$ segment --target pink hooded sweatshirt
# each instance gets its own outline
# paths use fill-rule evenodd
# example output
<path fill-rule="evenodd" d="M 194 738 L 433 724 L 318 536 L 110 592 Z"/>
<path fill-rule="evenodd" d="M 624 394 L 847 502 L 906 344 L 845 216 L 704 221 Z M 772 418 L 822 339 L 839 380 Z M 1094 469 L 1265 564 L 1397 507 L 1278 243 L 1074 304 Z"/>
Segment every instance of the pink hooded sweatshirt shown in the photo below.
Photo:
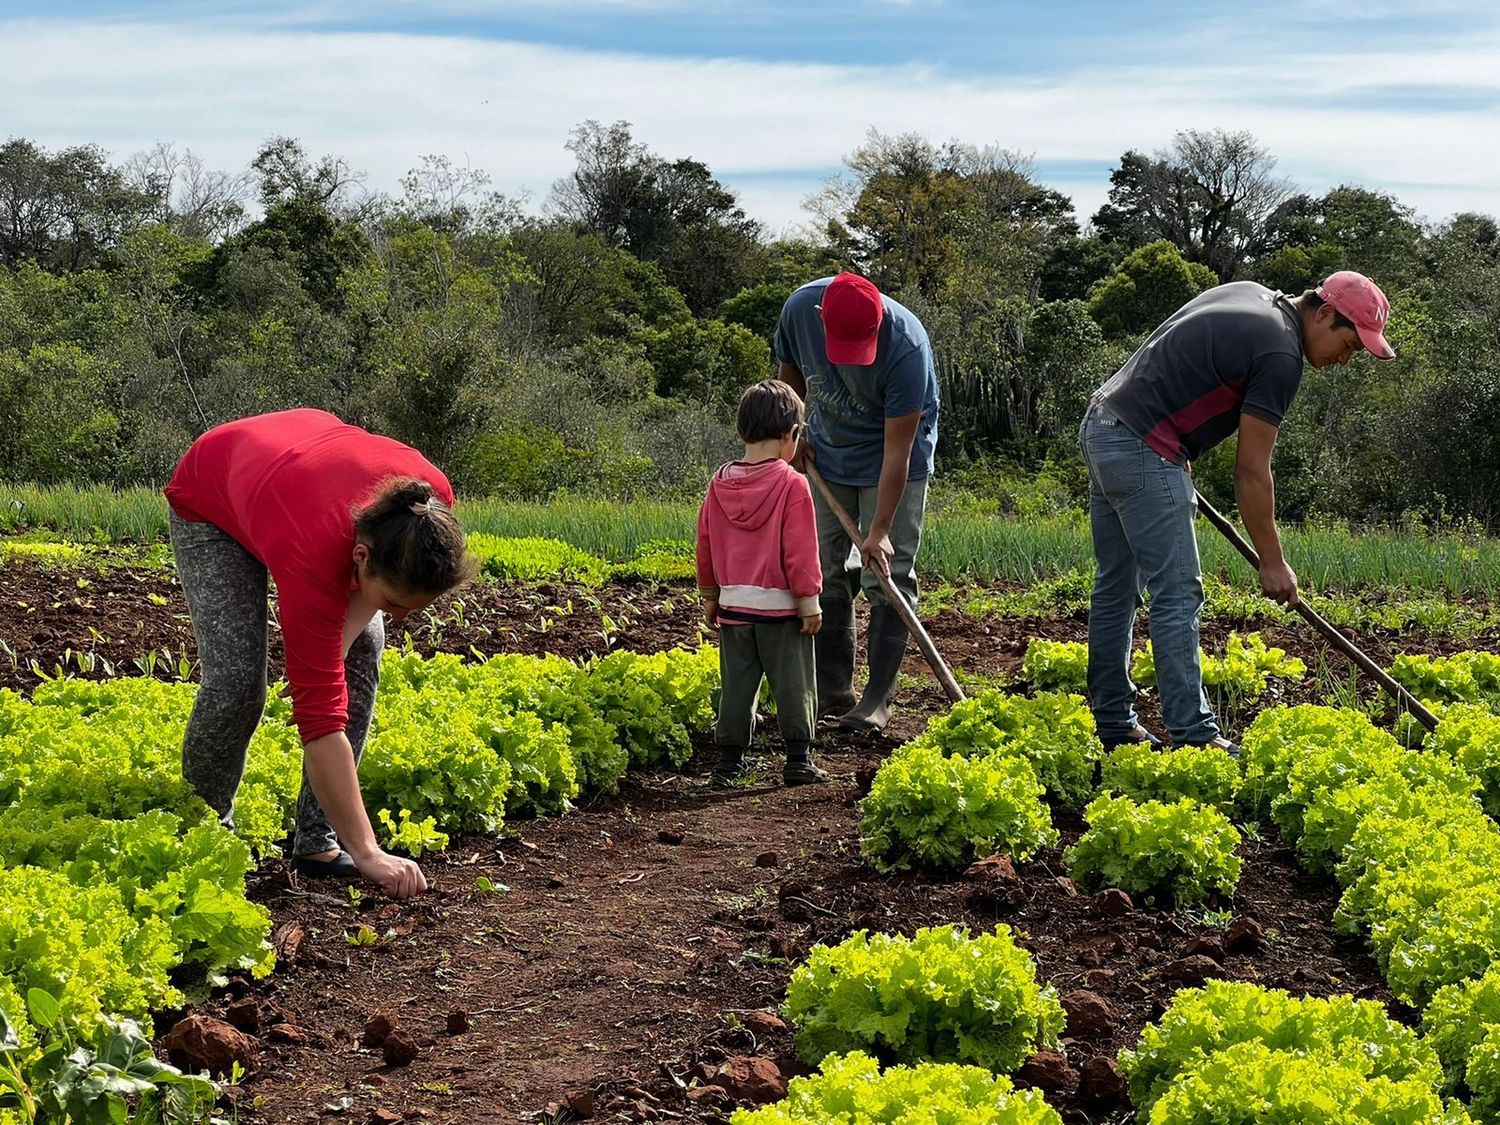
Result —
<path fill-rule="evenodd" d="M 718 599 L 723 624 L 740 624 L 817 615 L 822 582 L 815 521 L 808 481 L 785 461 L 774 459 L 755 463 L 731 462 L 718 469 L 699 513 L 697 541 L 697 579 L 704 597 Z"/>

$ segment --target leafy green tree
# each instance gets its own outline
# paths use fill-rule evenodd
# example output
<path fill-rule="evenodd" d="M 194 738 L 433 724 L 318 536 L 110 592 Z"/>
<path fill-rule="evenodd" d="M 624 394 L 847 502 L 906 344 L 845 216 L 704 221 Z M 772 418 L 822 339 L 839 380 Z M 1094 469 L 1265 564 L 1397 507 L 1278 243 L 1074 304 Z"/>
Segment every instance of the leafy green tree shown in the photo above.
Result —
<path fill-rule="evenodd" d="M 1194 296 L 1219 282 L 1211 271 L 1198 263 L 1186 261 L 1170 241 L 1163 239 L 1135 250 L 1124 259 L 1118 271 L 1099 285 L 1089 298 L 1089 311 L 1107 337 L 1117 337 L 1149 332 Z"/>
<path fill-rule="evenodd" d="M 1291 194 L 1290 184 L 1274 175 L 1276 159 L 1247 132 L 1186 130 L 1175 135 L 1170 149 L 1151 156 L 1128 150 L 1112 175 L 1108 202 L 1093 216 L 1094 229 L 1107 240 L 1132 248 L 1162 238 L 1172 243 L 1186 260 L 1206 266 L 1224 281 L 1236 280 L 1247 261 L 1267 250 L 1270 219 Z"/>
<path fill-rule="evenodd" d="M 120 172 L 109 165 L 103 151 L 95 146 L 78 146 L 50 153 L 28 140 L 14 138 L 0 146 L 0 265 L 11 266 L 30 260 L 45 268 L 63 271 L 84 269 L 106 264 L 109 253 L 125 234 L 137 228 L 154 205 L 151 196 L 128 185 Z"/>

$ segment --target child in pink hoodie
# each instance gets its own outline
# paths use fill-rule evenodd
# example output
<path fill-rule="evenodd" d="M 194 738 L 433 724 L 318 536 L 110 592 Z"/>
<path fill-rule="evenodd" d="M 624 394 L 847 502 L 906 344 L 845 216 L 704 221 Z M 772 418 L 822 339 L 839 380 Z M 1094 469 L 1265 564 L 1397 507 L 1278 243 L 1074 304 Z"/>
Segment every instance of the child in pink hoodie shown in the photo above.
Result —
<path fill-rule="evenodd" d="M 806 478 L 791 467 L 802 424 L 803 402 L 787 383 L 768 379 L 747 389 L 738 407 L 737 427 L 745 446 L 744 459 L 723 465 L 714 476 L 698 517 L 697 574 L 707 625 L 719 628 L 722 695 L 715 735 L 721 756 L 710 781 L 716 788 L 730 785 L 744 774 L 743 754 L 752 741 L 762 677 L 769 680 L 786 749 L 783 779 L 786 786 L 826 781 L 829 777 L 812 759 L 816 701 L 814 637 L 821 625 L 821 572 L 811 494 Z"/>

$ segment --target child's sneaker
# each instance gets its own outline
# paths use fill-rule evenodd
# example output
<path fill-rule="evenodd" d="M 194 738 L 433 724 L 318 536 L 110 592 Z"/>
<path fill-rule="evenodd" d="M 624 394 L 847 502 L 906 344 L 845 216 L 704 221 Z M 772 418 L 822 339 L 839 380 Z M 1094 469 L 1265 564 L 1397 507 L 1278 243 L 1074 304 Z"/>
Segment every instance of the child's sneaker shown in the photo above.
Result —
<path fill-rule="evenodd" d="M 797 786 L 807 784 L 827 782 L 830 774 L 817 766 L 813 760 L 809 743 L 792 743 L 787 746 L 787 755 L 783 773 L 783 781 L 786 786 Z"/>

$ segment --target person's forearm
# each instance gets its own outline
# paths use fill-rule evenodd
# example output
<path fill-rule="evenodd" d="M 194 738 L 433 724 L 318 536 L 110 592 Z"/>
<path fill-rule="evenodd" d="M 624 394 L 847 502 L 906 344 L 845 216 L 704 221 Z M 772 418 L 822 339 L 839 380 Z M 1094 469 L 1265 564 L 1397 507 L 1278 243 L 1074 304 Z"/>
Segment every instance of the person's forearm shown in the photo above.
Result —
<path fill-rule="evenodd" d="M 356 858 L 381 851 L 363 803 L 352 747 L 343 731 L 313 740 L 304 746 L 304 755 L 308 777 L 313 793 L 345 851 Z"/>
<path fill-rule="evenodd" d="M 806 383 L 802 371 L 794 364 L 786 362 L 780 362 L 778 376 L 780 380 L 790 385 L 800 398 L 806 401 Z"/>
<path fill-rule="evenodd" d="M 904 493 L 909 473 L 910 451 L 909 447 L 904 452 L 888 449 L 884 458 L 877 488 L 877 503 L 870 530 L 871 536 L 880 537 L 889 533 Z"/>
<path fill-rule="evenodd" d="M 1262 566 L 1279 565 L 1285 561 L 1275 517 L 1274 481 L 1270 469 L 1263 472 L 1237 473 L 1235 479 L 1236 496 L 1241 518 L 1258 553 Z"/>

